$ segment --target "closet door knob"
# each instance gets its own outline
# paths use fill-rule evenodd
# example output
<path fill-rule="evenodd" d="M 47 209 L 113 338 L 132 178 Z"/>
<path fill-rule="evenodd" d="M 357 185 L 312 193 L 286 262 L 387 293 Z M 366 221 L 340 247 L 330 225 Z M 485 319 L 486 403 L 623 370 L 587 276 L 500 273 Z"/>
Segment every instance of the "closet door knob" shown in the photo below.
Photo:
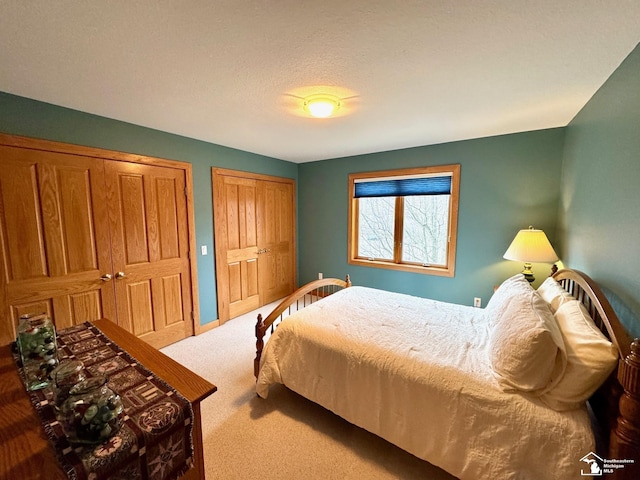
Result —
<path fill-rule="evenodd" d="M 120 271 L 121 272 L 117 272 L 115 276 L 116 279 L 121 279 L 126 277 L 126 274 L 124 272 Z"/>
<path fill-rule="evenodd" d="M 112 279 L 112 275 L 108 273 L 100 277 L 101 280 L 105 282 L 110 281 Z"/>

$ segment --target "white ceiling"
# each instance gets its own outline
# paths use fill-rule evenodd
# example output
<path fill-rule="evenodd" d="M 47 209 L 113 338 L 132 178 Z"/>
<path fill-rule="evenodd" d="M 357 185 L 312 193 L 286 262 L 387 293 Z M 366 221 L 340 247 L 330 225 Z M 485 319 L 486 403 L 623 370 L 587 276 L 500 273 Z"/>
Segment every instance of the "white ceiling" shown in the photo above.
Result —
<path fill-rule="evenodd" d="M 0 90 L 18 95 L 293 162 L 303 162 L 566 125 L 640 41 L 640 1 L 636 0 L 244 0 L 55 0 L 0 0 Z M 348 97 L 336 118 L 314 119 L 305 115 L 299 97 L 322 92 Z"/>

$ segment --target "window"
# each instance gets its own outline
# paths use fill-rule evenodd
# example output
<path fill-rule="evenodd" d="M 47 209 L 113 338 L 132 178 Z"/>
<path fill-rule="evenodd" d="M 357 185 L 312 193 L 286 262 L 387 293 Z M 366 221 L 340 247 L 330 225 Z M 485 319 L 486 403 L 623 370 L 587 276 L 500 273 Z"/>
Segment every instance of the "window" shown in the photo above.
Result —
<path fill-rule="evenodd" d="M 350 203 L 349 208 L 349 264 L 385 268 L 447 276 L 454 276 L 459 187 L 460 165 L 443 166 L 376 172 L 349 174 Z"/>

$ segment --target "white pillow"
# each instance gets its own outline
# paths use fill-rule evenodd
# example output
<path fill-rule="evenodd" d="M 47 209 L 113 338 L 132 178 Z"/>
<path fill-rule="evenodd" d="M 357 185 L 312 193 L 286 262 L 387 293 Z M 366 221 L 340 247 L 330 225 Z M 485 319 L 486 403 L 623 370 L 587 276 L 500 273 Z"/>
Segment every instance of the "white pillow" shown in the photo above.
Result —
<path fill-rule="evenodd" d="M 552 312 L 556 312 L 559 307 L 564 303 L 570 300 L 575 300 L 575 298 L 570 294 L 552 277 L 548 277 L 538 288 L 537 291 L 546 302 L 550 305 Z"/>
<path fill-rule="evenodd" d="M 519 273 L 505 280 L 498 288 L 491 297 L 485 308 L 485 314 L 489 316 L 489 321 L 493 324 L 493 319 L 503 311 L 507 303 L 514 295 L 531 293 L 533 290 L 530 284 L 526 279 L 523 274 Z"/>
<path fill-rule="evenodd" d="M 548 305 L 534 289 L 527 291 L 520 291 L 510 296 L 495 313 L 490 340 L 490 356 L 493 372 L 501 388 L 505 391 L 517 390 L 540 395 L 553 387 L 562 378 L 567 362 L 561 334 Z"/>
<path fill-rule="evenodd" d="M 552 408 L 560 411 L 576 408 L 583 404 L 604 382 L 614 369 L 618 362 L 618 353 L 617 349 L 596 326 L 585 308 L 581 303 L 574 299 L 566 302 L 559 307 L 555 315 L 563 337 L 566 349 L 568 361 L 566 369 L 563 376 L 557 385 L 541 397 L 542 401 Z"/>

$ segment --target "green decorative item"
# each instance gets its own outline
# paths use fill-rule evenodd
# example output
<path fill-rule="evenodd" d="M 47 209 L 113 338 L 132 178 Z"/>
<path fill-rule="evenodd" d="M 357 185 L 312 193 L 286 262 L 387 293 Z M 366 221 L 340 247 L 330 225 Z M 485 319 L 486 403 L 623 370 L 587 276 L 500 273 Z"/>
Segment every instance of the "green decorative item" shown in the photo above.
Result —
<path fill-rule="evenodd" d="M 57 411 L 57 417 L 62 426 L 69 441 L 73 443 L 88 444 L 98 444 L 107 440 L 119 430 L 122 424 L 123 406 L 120 396 L 108 387 L 106 376 L 96 376 L 75 384 L 69 391 L 69 395 Z"/>
<path fill-rule="evenodd" d="M 82 381 L 86 380 L 86 375 L 84 369 L 84 364 L 78 360 L 62 360 L 55 369 L 51 372 L 50 376 L 52 383 L 55 409 L 59 409 L 69 396 L 71 388 Z"/>
<path fill-rule="evenodd" d="M 34 315 L 28 315 L 22 316 L 18 327 L 17 343 L 21 358 L 26 388 L 30 391 L 40 389 L 49 385 L 49 375 L 55 368 L 58 363 L 55 328 L 50 318 L 46 314 Z"/>

